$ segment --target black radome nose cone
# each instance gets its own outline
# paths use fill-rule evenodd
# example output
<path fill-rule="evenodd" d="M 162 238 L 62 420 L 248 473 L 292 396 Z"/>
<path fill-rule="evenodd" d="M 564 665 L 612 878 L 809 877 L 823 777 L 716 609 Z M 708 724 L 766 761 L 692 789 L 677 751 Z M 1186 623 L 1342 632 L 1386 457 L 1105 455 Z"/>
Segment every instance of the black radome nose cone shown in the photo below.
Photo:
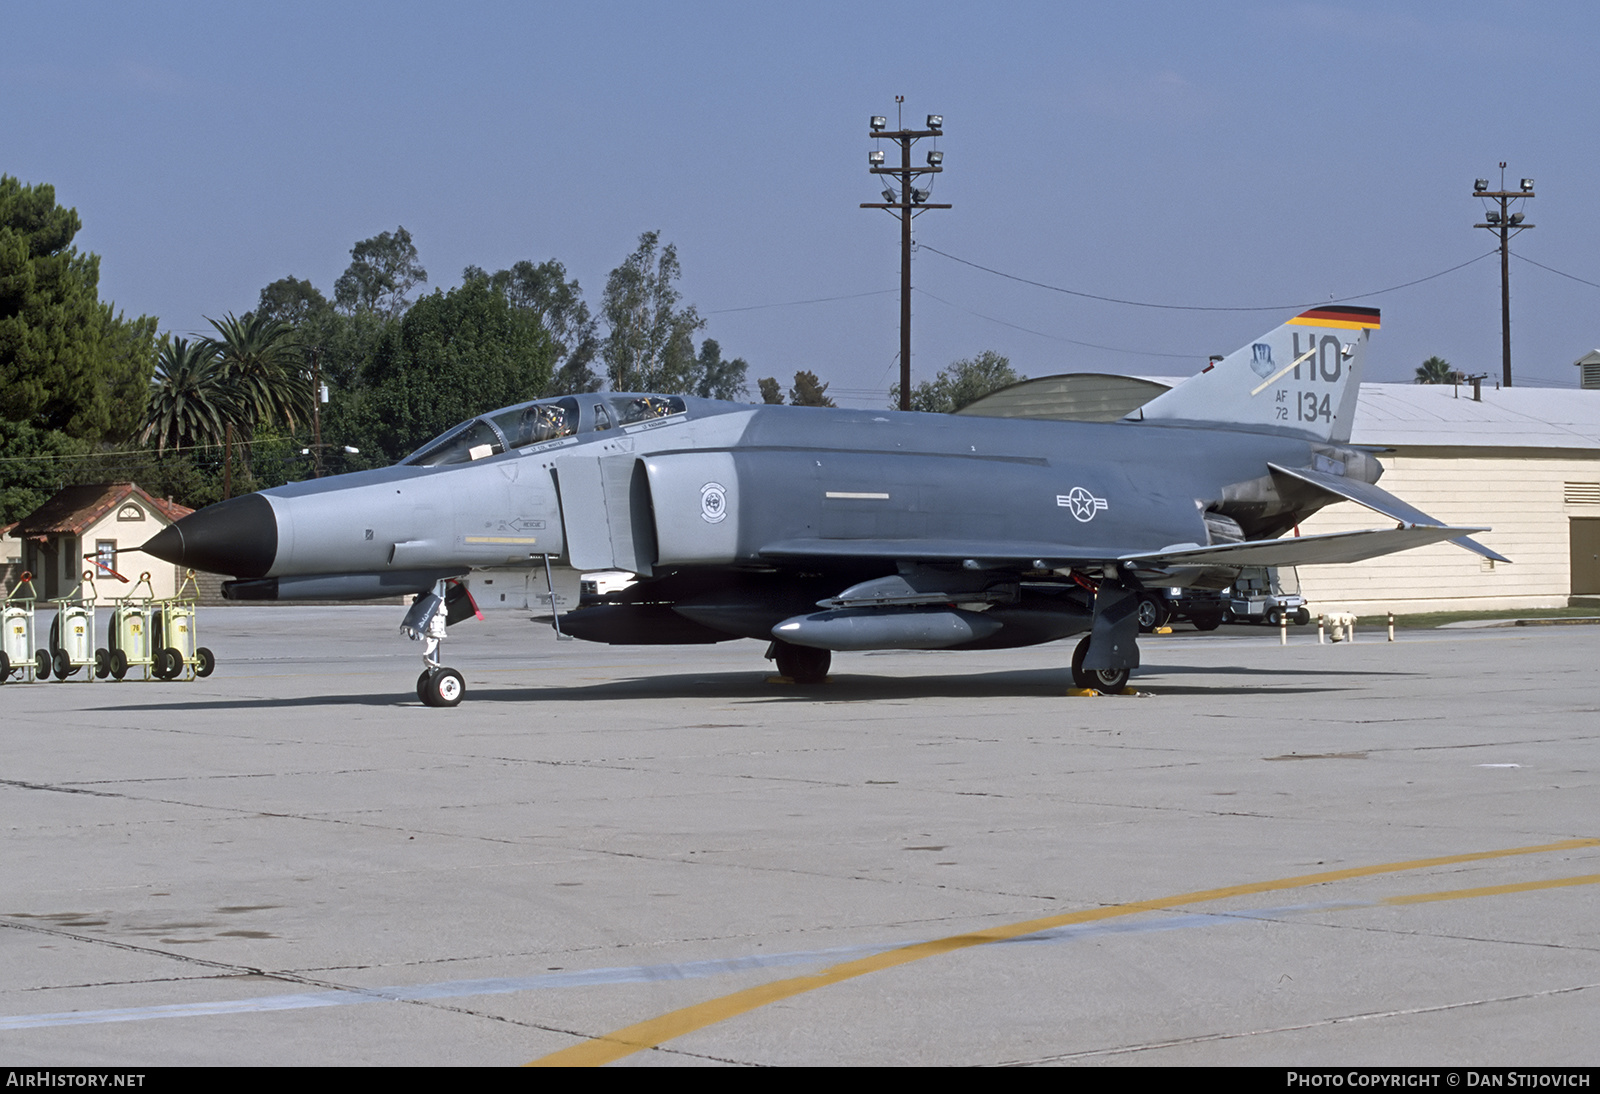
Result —
<path fill-rule="evenodd" d="M 264 577 L 275 561 L 278 543 L 278 527 L 271 504 L 259 495 L 247 495 L 213 505 L 187 516 L 158 533 L 139 549 L 166 561 L 200 570 L 245 578 Z"/>

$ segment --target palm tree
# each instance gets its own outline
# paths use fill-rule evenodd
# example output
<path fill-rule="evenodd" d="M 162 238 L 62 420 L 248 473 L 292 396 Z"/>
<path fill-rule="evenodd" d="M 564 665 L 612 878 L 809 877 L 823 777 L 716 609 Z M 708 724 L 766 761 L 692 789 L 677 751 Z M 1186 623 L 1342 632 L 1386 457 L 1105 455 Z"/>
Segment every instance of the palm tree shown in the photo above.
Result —
<path fill-rule="evenodd" d="M 241 320 L 230 313 L 221 321 L 208 319 L 219 335 L 206 340 L 217 354 L 243 406 L 243 416 L 234 421 L 248 436 L 263 422 L 278 421 L 293 430 L 299 418 L 306 417 L 312 396 L 293 327 L 255 313 Z"/>
<path fill-rule="evenodd" d="M 310 384 L 303 367 L 293 327 L 256 313 L 239 320 L 231 312 L 221 321 L 207 318 L 219 335 L 204 341 L 218 357 L 228 385 L 237 402 L 237 415 L 224 422 L 224 498 L 231 497 L 232 479 L 232 453 L 235 432 L 243 434 L 245 468 L 250 467 L 250 447 L 258 424 L 277 421 L 292 430 L 311 405 Z"/>
<path fill-rule="evenodd" d="M 155 441 L 158 450 L 221 443 L 228 423 L 240 420 L 241 403 L 214 346 L 204 338 L 194 343 L 180 337 L 163 342 L 151 384 L 146 420 L 140 435 L 141 442 Z"/>
<path fill-rule="evenodd" d="M 1416 369 L 1414 382 L 1418 384 L 1448 384 L 1456 382 L 1456 372 L 1447 360 L 1437 356 L 1430 356 Z"/>

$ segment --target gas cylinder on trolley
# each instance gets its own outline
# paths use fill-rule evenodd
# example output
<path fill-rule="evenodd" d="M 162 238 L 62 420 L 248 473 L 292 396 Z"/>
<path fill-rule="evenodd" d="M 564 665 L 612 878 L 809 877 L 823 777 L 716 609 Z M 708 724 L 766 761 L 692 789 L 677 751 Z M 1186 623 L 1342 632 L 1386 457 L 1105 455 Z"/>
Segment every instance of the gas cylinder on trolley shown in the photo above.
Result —
<path fill-rule="evenodd" d="M 141 668 L 145 680 L 154 678 L 155 654 L 153 610 L 154 594 L 150 582 L 151 574 L 147 571 L 142 573 L 129 594 L 115 602 L 109 627 L 107 658 L 110 675 L 117 680 L 123 680 L 131 668 Z"/>
<path fill-rule="evenodd" d="M 95 636 L 95 605 L 97 597 L 92 570 L 85 570 L 79 585 L 67 596 L 52 600 L 58 611 L 50 633 L 50 654 L 52 671 L 58 681 L 63 681 L 85 669 L 84 680 L 91 683 L 97 674 Z M 106 672 L 98 672 L 102 678 Z"/>
<path fill-rule="evenodd" d="M 158 679 L 172 680 L 187 672 L 190 680 L 209 676 L 215 669 L 215 657 L 210 649 L 198 645 L 196 628 L 198 592 L 194 570 L 189 570 L 176 594 L 170 599 L 153 602 L 153 672 Z"/>
<path fill-rule="evenodd" d="M 30 682 L 50 676 L 51 655 L 35 645 L 37 595 L 30 572 L 24 571 L 18 583 L 7 595 L 0 610 L 0 685 L 12 679 Z"/>

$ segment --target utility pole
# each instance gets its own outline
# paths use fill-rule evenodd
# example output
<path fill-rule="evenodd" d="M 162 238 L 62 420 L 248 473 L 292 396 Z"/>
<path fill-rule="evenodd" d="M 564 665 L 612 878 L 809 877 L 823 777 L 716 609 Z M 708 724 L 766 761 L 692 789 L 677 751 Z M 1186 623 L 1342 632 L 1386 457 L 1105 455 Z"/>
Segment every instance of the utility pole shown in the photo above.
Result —
<path fill-rule="evenodd" d="M 1498 209 L 1488 208 L 1485 214 L 1485 222 L 1473 226 L 1495 232 L 1500 238 L 1501 280 L 1503 387 L 1512 387 L 1509 281 L 1509 239 L 1522 231 L 1536 226 L 1524 222 L 1525 212 L 1510 212 L 1510 202 L 1534 197 L 1534 179 L 1521 179 L 1519 191 L 1512 191 L 1505 189 L 1504 172 L 1507 163 L 1500 161 L 1501 179 L 1501 191 L 1490 191 L 1488 179 L 1476 179 L 1474 185 L 1474 196 L 1498 203 Z"/>
<path fill-rule="evenodd" d="M 943 115 L 927 115 L 925 130 L 907 130 L 900 115 L 905 97 L 897 95 L 897 131 L 887 131 L 887 117 L 871 116 L 869 136 L 877 140 L 890 139 L 900 145 L 900 166 L 885 166 L 885 154 L 880 148 L 869 152 L 870 174 L 895 177 L 883 180 L 887 183 L 882 193 L 884 202 L 863 204 L 859 207 L 885 209 L 901 221 L 900 410 L 909 410 L 911 393 L 910 344 L 911 312 L 911 222 L 915 216 L 928 209 L 950 209 L 952 205 L 928 203 L 932 185 L 919 189 L 913 185 L 918 176 L 942 172 L 943 153 L 935 148 L 926 154 L 925 166 L 913 167 L 911 161 L 912 145 L 922 138 L 936 138 L 942 135 Z M 898 194 L 893 186 L 896 180 L 899 184 Z"/>

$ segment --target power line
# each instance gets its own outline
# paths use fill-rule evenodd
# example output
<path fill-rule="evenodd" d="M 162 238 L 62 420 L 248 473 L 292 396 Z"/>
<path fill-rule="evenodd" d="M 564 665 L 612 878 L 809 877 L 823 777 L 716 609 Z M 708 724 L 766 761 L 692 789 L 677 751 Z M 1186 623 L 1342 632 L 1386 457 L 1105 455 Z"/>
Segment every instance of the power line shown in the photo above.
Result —
<path fill-rule="evenodd" d="M 712 310 L 705 313 L 709 315 L 730 313 L 814 304 L 819 303 L 841 301 L 894 293 L 898 289 L 887 289 L 840 296 L 756 305 Z"/>
<path fill-rule="evenodd" d="M 997 324 L 1045 338 L 1077 346 L 1119 353 L 1164 358 L 1174 358 L 1192 361 L 1198 358 L 1196 354 L 1179 354 L 1136 350 L 1085 342 L 1032 329 L 972 310 L 941 298 L 916 286 L 915 291 L 949 307 Z"/>
<path fill-rule="evenodd" d="M 1410 281 L 1369 292 L 1338 297 L 1331 300 L 1247 307 L 1178 305 L 1123 299 L 1074 290 L 1014 275 L 954 256 L 924 243 L 918 243 L 919 247 L 951 260 L 1000 277 L 1071 296 L 1103 302 L 1154 309 L 1205 312 L 1247 312 L 1282 311 L 1308 308 L 1335 302 L 1344 302 L 1365 299 L 1417 285 L 1459 270 L 1498 253 L 1496 249 L 1441 271 Z"/>
<path fill-rule="evenodd" d="M 1600 288 L 1600 284 L 1586 280 L 1553 268 L 1521 255 L 1515 252 L 1511 252 L 1512 256 L 1545 270 L 1592 287 Z"/>

